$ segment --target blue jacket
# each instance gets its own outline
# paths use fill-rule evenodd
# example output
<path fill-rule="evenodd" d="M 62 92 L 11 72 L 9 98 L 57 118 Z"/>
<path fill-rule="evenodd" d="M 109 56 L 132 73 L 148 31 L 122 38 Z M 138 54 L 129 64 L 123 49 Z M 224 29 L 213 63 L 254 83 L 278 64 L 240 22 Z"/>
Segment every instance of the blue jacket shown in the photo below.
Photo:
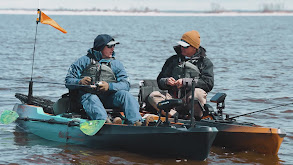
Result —
<path fill-rule="evenodd" d="M 90 58 L 89 56 L 85 55 L 80 58 L 71 65 L 66 76 L 65 81 L 65 86 L 69 89 L 76 89 L 80 88 L 79 83 L 81 79 L 81 74 L 86 67 L 91 63 Z M 109 84 L 109 91 L 115 91 L 124 90 L 129 91 L 130 87 L 130 83 L 129 83 L 127 74 L 124 67 L 120 61 L 115 59 L 111 59 L 111 68 L 117 80 L 117 82 L 108 82 Z M 94 55 L 96 61 L 104 60 L 108 60 L 106 59 L 102 59 L 102 55 L 100 51 L 89 49 L 88 52 Z M 115 56 L 115 52 L 113 52 L 113 57 Z"/>

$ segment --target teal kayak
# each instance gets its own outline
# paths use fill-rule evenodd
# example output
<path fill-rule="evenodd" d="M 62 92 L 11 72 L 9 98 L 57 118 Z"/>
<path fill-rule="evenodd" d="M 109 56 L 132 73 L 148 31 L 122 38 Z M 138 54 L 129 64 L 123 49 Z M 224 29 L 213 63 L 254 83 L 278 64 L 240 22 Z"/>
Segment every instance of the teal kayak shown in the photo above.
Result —
<path fill-rule="evenodd" d="M 55 115 L 49 113 L 45 113 L 42 107 L 24 104 L 15 104 L 13 109 L 19 116 L 16 121 L 18 127 L 19 127 L 25 131 L 32 133 L 42 138 L 58 142 L 80 144 L 101 149 L 120 149 L 132 152 L 147 154 L 156 154 L 156 156 L 179 158 L 183 158 L 195 160 L 205 160 L 208 156 L 213 142 L 218 132 L 215 127 L 199 126 L 193 126 L 178 124 L 172 124 L 169 126 L 134 126 L 122 124 L 111 124 L 105 123 L 95 135 L 89 136 L 82 132 L 80 128 L 83 123 L 87 122 L 87 120 L 67 113 L 63 114 Z"/>

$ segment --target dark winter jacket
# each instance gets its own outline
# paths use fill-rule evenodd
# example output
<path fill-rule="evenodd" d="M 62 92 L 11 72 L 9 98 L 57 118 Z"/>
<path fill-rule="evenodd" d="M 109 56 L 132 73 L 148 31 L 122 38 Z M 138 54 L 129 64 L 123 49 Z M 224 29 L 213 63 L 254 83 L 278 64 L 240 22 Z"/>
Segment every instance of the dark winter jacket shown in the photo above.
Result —
<path fill-rule="evenodd" d="M 160 89 L 164 90 L 168 90 L 168 91 L 172 96 L 176 96 L 178 94 L 178 90 L 176 87 L 172 87 L 166 84 L 168 78 L 172 76 L 172 70 L 181 63 L 188 60 L 193 64 L 196 65 L 200 72 L 199 77 L 191 78 L 182 78 L 184 87 L 181 93 L 189 92 L 191 88 L 193 78 L 195 81 L 195 86 L 196 88 L 200 88 L 207 92 L 211 91 L 214 85 L 214 81 L 213 64 L 210 60 L 211 59 L 207 58 L 205 52 L 207 51 L 202 47 L 200 47 L 198 52 L 189 59 L 186 59 L 185 56 L 181 55 L 181 51 L 180 46 L 177 46 L 173 48 L 177 54 L 172 56 L 166 60 L 166 61 L 160 73 L 157 78 L 157 82 Z"/>

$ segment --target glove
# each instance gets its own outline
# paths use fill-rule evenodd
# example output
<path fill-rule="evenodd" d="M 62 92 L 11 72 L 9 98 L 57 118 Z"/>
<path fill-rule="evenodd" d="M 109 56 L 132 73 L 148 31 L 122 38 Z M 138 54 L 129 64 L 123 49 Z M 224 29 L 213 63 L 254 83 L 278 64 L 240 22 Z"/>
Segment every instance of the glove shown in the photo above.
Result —
<path fill-rule="evenodd" d="M 91 83 L 91 78 L 89 77 L 85 77 L 79 81 L 79 84 L 82 85 L 90 85 Z"/>
<path fill-rule="evenodd" d="M 99 90 L 103 92 L 105 92 L 109 90 L 109 84 L 106 82 L 104 81 L 100 81 L 103 83 L 99 84 Z"/>

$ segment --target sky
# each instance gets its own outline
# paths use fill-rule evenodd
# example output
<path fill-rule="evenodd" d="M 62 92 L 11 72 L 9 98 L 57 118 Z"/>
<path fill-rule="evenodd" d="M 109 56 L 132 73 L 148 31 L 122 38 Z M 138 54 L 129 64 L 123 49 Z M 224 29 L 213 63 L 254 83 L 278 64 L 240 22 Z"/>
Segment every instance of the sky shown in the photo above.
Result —
<path fill-rule="evenodd" d="M 49 9 L 67 8 L 72 9 L 90 9 L 94 8 L 101 9 L 117 9 L 121 10 L 136 9 L 142 9 L 148 7 L 149 9 L 166 10 L 180 10 L 203 11 L 209 11 L 213 8 L 228 10 L 261 10 L 264 4 L 281 4 L 284 10 L 293 10 L 293 0 L 0 0 L 0 9 L 15 8 L 19 8 L 36 9 L 34 8 Z"/>

